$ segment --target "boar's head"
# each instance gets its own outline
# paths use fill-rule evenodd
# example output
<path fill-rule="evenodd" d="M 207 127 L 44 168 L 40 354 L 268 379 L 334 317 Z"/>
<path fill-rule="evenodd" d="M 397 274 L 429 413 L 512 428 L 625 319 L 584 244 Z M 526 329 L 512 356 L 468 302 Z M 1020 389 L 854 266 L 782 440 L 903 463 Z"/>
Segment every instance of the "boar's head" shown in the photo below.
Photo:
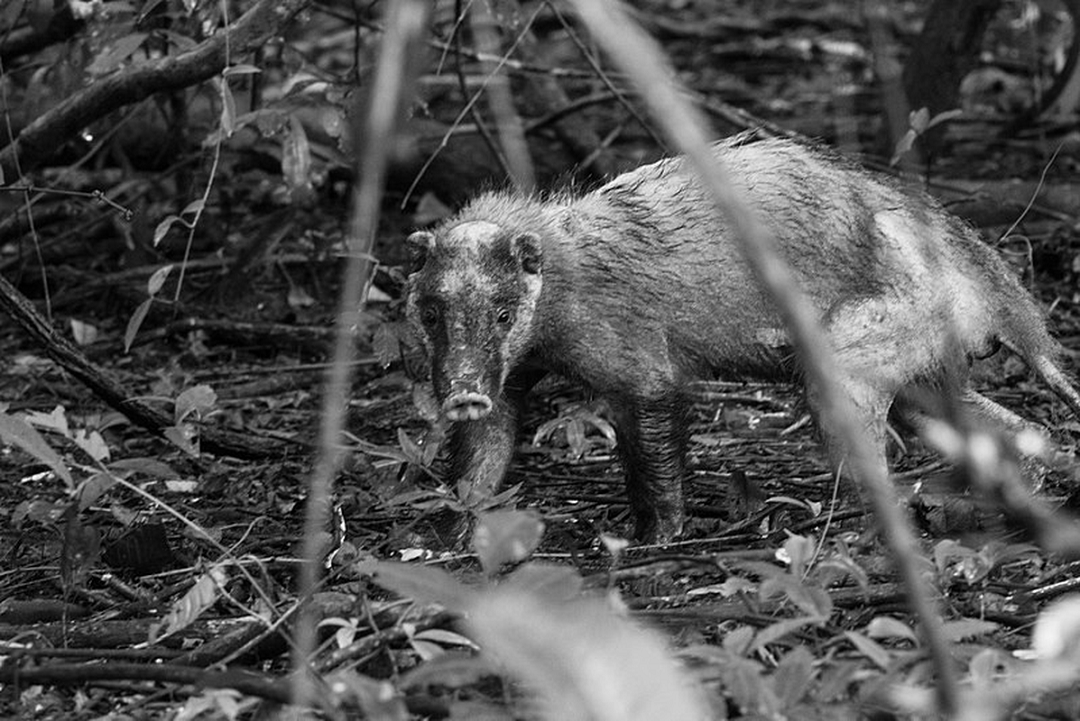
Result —
<path fill-rule="evenodd" d="M 535 315 L 542 284 L 541 244 L 537 234 L 516 232 L 487 221 L 470 221 L 450 225 L 433 232 L 417 231 L 406 239 L 415 261 L 408 285 L 407 314 L 431 359 L 433 388 L 446 417 L 452 421 L 476 420 L 487 415 L 499 397 L 509 373 L 526 357 L 533 343 Z"/>

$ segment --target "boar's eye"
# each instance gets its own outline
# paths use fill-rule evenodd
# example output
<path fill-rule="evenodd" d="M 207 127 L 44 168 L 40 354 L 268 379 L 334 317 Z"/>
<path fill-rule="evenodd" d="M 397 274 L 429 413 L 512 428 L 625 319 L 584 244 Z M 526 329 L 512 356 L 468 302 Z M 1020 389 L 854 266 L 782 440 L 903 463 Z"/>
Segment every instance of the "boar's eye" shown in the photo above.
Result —
<path fill-rule="evenodd" d="M 509 324 L 513 319 L 514 315 L 512 310 L 508 308 L 501 308 L 497 314 L 496 319 L 499 324 Z"/>
<path fill-rule="evenodd" d="M 420 311 L 420 321 L 426 326 L 434 326 L 439 320 L 440 315 L 439 310 L 435 305 L 424 305 Z"/>

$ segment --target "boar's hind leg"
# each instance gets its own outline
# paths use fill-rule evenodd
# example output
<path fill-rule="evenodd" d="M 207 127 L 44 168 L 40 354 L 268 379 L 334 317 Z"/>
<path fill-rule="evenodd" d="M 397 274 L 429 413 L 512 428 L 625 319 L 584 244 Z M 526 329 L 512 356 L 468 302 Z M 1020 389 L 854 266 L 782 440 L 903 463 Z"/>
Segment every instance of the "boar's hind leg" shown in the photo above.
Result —
<path fill-rule="evenodd" d="M 519 421 L 527 392 L 545 375 L 541 371 L 528 369 L 513 373 L 507 378 L 502 396 L 495 399 L 490 414 L 478 420 L 457 422 L 451 425 L 450 454 L 450 474 L 457 483 L 458 496 L 467 506 L 492 497 L 502 484 L 511 463 L 519 431 Z"/>
<path fill-rule="evenodd" d="M 872 386 L 850 378 L 841 381 L 850 402 L 850 409 L 855 415 L 855 420 L 862 426 L 866 445 L 864 451 L 868 456 L 869 461 L 877 466 L 879 472 L 887 473 L 886 438 L 887 413 L 893 399 L 890 395 L 877 390 Z M 843 436 L 827 414 L 820 413 L 822 405 L 818 394 L 812 387 L 807 389 L 807 398 L 817 420 L 818 426 L 831 466 L 837 473 L 846 468 L 849 476 L 854 476 L 849 465 L 851 452 Z"/>
<path fill-rule="evenodd" d="M 834 378 L 849 400 L 851 411 L 862 428 L 867 447 L 863 449 L 878 472 L 887 474 L 886 438 L 888 413 L 896 394 L 918 370 L 919 364 L 925 364 L 925 333 L 921 331 L 918 321 L 920 310 L 903 297 L 880 296 L 856 299 L 842 304 L 830 310 L 827 329 L 835 354 Z M 827 414 L 822 414 L 822 399 L 814 387 L 808 383 L 807 398 L 817 418 L 820 432 L 834 470 L 839 471 L 850 461 L 851 450 Z"/>
<path fill-rule="evenodd" d="M 616 416 L 619 452 L 626 476 L 628 497 L 636 522 L 635 536 L 642 541 L 670 541 L 681 533 L 684 519 L 683 475 L 687 425 L 687 403 L 681 394 L 673 393 L 658 399 L 618 399 L 613 404 Z"/>

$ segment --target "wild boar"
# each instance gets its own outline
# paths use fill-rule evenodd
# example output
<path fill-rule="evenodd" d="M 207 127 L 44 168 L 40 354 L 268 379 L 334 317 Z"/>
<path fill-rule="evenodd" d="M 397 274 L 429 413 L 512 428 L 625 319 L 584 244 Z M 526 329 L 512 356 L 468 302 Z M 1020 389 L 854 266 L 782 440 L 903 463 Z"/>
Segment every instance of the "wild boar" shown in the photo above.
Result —
<path fill-rule="evenodd" d="M 797 361 L 779 316 L 744 259 L 729 226 L 681 158 L 669 158 L 624 174 L 592 192 L 532 198 L 503 191 L 483 194 L 433 231 L 417 231 L 407 238 L 415 259 L 407 290 L 407 313 L 430 357 L 435 395 L 452 426 L 450 467 L 464 496 L 494 493 L 512 459 L 523 397 L 544 372 L 552 371 L 581 382 L 611 403 L 638 539 L 667 541 L 681 532 L 684 520 L 683 484 L 688 382 L 704 378 L 801 379 Z M 1039 308 L 999 257 L 973 230 L 922 192 L 868 172 L 826 150 L 784 139 L 751 140 L 743 134 L 717 143 L 714 150 L 745 199 L 777 238 L 779 249 L 817 313 L 835 352 L 836 372 L 885 462 L 885 422 L 893 403 L 904 404 L 910 392 L 956 387 L 974 414 L 1009 426 L 1022 423 L 1017 416 L 968 387 L 970 361 L 993 354 L 1003 343 L 1015 351 L 1080 415 L 1080 398 L 1058 366 L 1059 347 L 1050 336 Z M 833 465 L 840 466 L 845 452 L 827 425 L 820 429 Z M 814 388 L 806 388 L 811 411 L 816 403 Z"/>

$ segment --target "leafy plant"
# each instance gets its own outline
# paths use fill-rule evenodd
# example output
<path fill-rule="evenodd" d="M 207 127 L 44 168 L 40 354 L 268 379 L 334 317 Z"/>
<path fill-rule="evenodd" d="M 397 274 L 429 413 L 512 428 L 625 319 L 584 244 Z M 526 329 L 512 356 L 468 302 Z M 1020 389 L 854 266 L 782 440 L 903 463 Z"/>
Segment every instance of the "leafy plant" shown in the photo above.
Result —
<path fill-rule="evenodd" d="M 461 678 L 462 665 L 471 666 L 474 674 L 486 674 L 499 667 L 530 689 L 534 707 L 542 718 L 620 720 L 667 718 L 675 720 L 704 718 L 705 705 L 698 687 L 674 661 L 661 638 L 624 618 L 602 598 L 581 598 L 582 579 L 573 569 L 530 562 L 501 577 L 495 574 L 504 564 L 527 559 L 542 536 L 542 523 L 532 512 L 502 512 L 480 516 L 473 543 L 489 580 L 479 588 L 467 586 L 438 568 L 384 562 L 362 562 L 360 568 L 382 586 L 417 601 L 432 602 L 462 613 L 470 636 L 480 647 L 483 655 L 464 662 L 457 660 L 443 682 Z M 439 683 L 438 669 L 413 678 L 412 682 Z M 438 637 L 436 643 L 458 642 Z"/>
<path fill-rule="evenodd" d="M 561 435 L 564 439 L 569 457 L 574 460 L 580 459 L 596 446 L 610 450 L 616 446 L 617 440 L 615 429 L 609 421 L 601 415 L 606 405 L 601 403 L 599 411 L 596 404 L 587 404 L 574 406 L 568 411 L 561 412 L 557 417 L 542 424 L 535 433 L 531 444 L 538 446 L 547 441 Z M 595 430 L 599 435 L 589 433 L 590 428 Z"/>
<path fill-rule="evenodd" d="M 923 107 L 909 113 L 909 128 L 897 142 L 890 160 L 890 166 L 896 165 L 904 155 L 910 151 L 914 145 L 915 141 L 931 129 L 939 125 L 962 115 L 963 111 L 959 109 L 947 110 L 931 117 L 927 108 Z"/>

